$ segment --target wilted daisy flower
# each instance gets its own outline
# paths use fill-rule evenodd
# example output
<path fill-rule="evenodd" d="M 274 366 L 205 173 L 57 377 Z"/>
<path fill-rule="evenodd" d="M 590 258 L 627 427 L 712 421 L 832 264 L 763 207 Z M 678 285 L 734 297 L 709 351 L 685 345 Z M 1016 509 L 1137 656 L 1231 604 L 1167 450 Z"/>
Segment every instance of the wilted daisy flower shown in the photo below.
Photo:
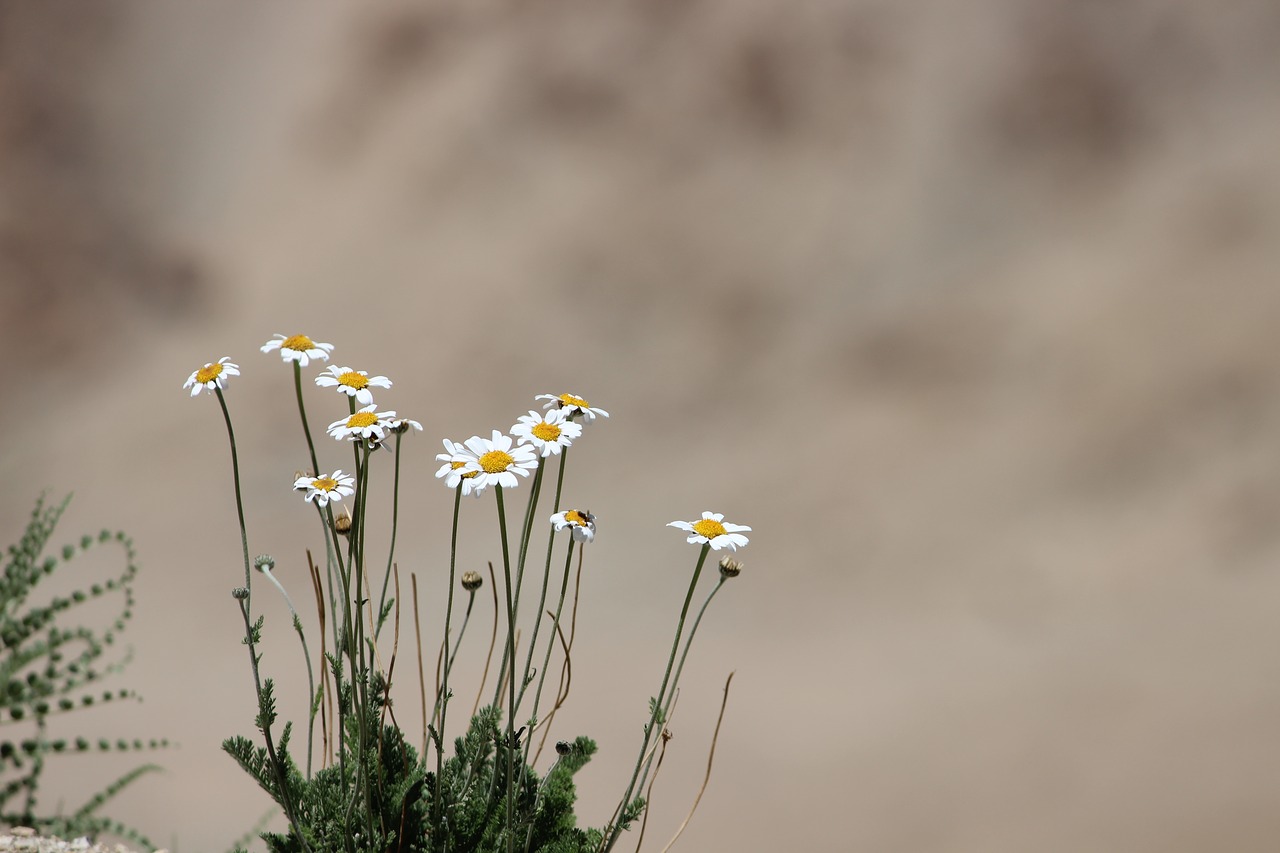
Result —
<path fill-rule="evenodd" d="M 312 358 L 328 360 L 329 352 L 334 348 L 332 344 L 315 342 L 306 335 L 294 335 L 287 338 L 283 335 L 275 334 L 276 340 L 269 341 L 261 347 L 261 351 L 265 353 L 279 348 L 283 361 L 296 361 L 302 367 L 306 367 Z"/>
<path fill-rule="evenodd" d="M 518 437 L 520 444 L 531 444 L 540 452 L 540 456 L 544 458 L 552 454 L 559 454 L 562 448 L 570 446 L 573 440 L 581 436 L 582 426 L 568 421 L 568 414 L 566 409 L 554 409 L 541 416 L 531 409 L 528 415 L 521 416 L 511 430 L 512 434 Z"/>
<path fill-rule="evenodd" d="M 191 396 L 196 396 L 202 390 L 210 390 L 221 389 L 225 387 L 227 377 L 240 375 L 238 365 L 229 362 L 229 357 L 223 357 L 216 363 L 208 363 L 198 370 L 192 373 L 183 386 L 184 389 L 191 388 Z"/>
<path fill-rule="evenodd" d="M 474 454 L 479 471 L 475 479 L 475 488 L 483 489 L 490 485 L 497 485 L 506 488 L 514 488 L 519 484 L 516 474 L 527 477 L 532 469 L 536 469 L 539 463 L 532 448 L 524 446 L 514 447 L 512 438 L 494 429 L 491 440 L 475 436 L 465 442 L 466 447 Z"/>
<path fill-rule="evenodd" d="M 369 405 L 359 410 L 347 418 L 332 423 L 328 428 L 328 434 L 339 440 L 347 439 L 356 440 L 364 439 L 374 442 L 382 441 L 396 415 L 396 411 L 375 412 L 376 405 Z"/>
<path fill-rule="evenodd" d="M 750 531 L 752 527 L 726 523 L 723 522 L 723 514 L 708 512 L 703 512 L 701 520 L 695 522 L 675 521 L 667 525 L 689 532 L 688 542 L 692 544 L 709 544 L 713 551 L 727 548 L 733 551 L 748 544 L 748 539 L 739 531 Z"/>
<path fill-rule="evenodd" d="M 474 494 L 477 498 L 483 489 L 476 489 L 476 478 L 480 471 L 477 458 L 463 445 L 444 438 L 443 443 L 446 453 L 437 454 L 436 459 L 444 463 L 436 472 L 436 478 L 443 478 L 447 487 L 454 488 L 461 486 L 463 496 Z"/>
<path fill-rule="evenodd" d="M 362 405 L 369 405 L 374 401 L 370 386 L 390 388 L 393 382 L 384 376 L 369 377 L 367 371 L 356 371 L 346 367 L 329 366 L 326 372 L 315 378 L 316 385 L 323 387 L 337 387 L 339 392 L 354 398 Z"/>
<path fill-rule="evenodd" d="M 592 542 L 594 538 L 596 517 L 589 512 L 580 510 L 568 510 L 551 516 L 550 520 L 556 532 L 560 532 L 567 528 L 571 528 L 573 540 L 580 542 Z"/>
<path fill-rule="evenodd" d="M 345 476 L 340 469 L 330 474 L 325 474 L 315 477 L 301 477 L 296 480 L 293 487 L 296 490 L 306 490 L 305 500 L 310 503 L 313 499 L 321 507 L 326 506 L 329 501 L 340 501 L 345 497 L 354 494 L 354 476 Z"/>
<path fill-rule="evenodd" d="M 598 408 L 591 407 L 586 400 L 571 393 L 557 395 L 545 394 L 536 396 L 534 400 L 543 399 L 550 401 L 544 404 L 544 409 L 551 409 L 557 407 L 564 411 L 571 419 L 580 413 L 585 420 L 592 421 L 598 416 L 609 417 L 608 412 Z"/>
<path fill-rule="evenodd" d="M 393 417 L 387 419 L 387 428 L 389 432 L 396 433 L 403 433 L 412 428 L 418 431 L 423 431 L 422 425 L 415 420 L 404 418 Z"/>

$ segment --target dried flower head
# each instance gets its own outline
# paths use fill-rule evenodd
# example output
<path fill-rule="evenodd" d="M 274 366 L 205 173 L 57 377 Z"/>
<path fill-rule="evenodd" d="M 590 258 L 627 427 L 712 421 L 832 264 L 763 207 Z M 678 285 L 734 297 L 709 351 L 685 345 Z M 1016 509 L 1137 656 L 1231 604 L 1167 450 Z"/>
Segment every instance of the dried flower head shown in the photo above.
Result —
<path fill-rule="evenodd" d="M 720 574 L 726 579 L 737 577 L 741 573 L 742 567 L 742 563 L 729 556 L 725 556 L 720 560 L 719 565 Z"/>
<path fill-rule="evenodd" d="M 609 417 L 608 412 L 591 406 L 585 399 L 571 393 L 566 393 L 558 395 L 546 394 L 536 396 L 534 400 L 548 400 L 543 409 L 558 408 L 564 410 L 570 418 L 576 418 L 579 414 L 587 421 L 592 421 L 598 416 Z"/>
<path fill-rule="evenodd" d="M 352 527 L 352 518 L 350 514 L 344 510 L 343 512 L 334 519 L 334 529 L 340 535 L 348 535 Z"/>

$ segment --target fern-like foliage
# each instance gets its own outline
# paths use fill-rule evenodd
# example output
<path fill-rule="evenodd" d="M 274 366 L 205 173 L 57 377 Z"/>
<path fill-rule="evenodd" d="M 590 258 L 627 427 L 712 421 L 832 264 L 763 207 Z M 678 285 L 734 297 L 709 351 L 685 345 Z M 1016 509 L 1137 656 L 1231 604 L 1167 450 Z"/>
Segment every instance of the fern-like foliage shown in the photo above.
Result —
<path fill-rule="evenodd" d="M 51 507 L 39 499 L 21 538 L 7 549 L 5 568 L 0 583 L 0 726 L 24 725 L 34 733 L 19 739 L 0 739 L 0 822 L 25 825 L 66 837 L 110 833 L 151 850 L 154 846 L 135 830 L 98 814 L 98 809 L 137 778 L 159 768 L 144 763 L 109 783 L 71 815 L 41 815 L 37 798 L 46 758 L 56 754 L 160 749 L 169 745 L 166 740 L 131 741 L 49 738 L 45 729 L 48 717 L 116 700 L 135 698 L 131 690 L 97 689 L 97 682 L 128 664 L 129 654 L 109 661 L 105 656 L 132 616 L 133 601 L 132 584 L 138 570 L 131 540 L 121 532 L 103 531 L 62 547 L 58 556 L 43 556 L 50 539 L 70 499 Z M 126 563 L 119 573 L 40 603 L 31 602 L 39 582 L 79 554 L 109 543 L 122 548 Z M 111 595 L 120 597 L 120 604 L 105 628 L 63 627 L 66 615 L 82 604 Z"/>
<path fill-rule="evenodd" d="M 304 849 L 356 853 L 428 853 L 507 850 L 508 833 L 514 834 L 514 849 L 558 853 L 592 853 L 600 847 L 602 831 L 576 827 L 574 774 L 589 761 L 597 745 L 585 736 L 561 747 L 562 756 L 544 779 L 523 762 L 521 745 L 506 743 L 499 710 L 486 706 L 473 717 L 465 736 L 455 739 L 453 755 L 441 763 L 439 774 L 404 737 L 398 726 L 383 724 L 386 686 L 376 674 L 369 685 L 367 706 L 343 715 L 346 723 L 337 761 L 306 779 L 289 751 L 290 726 L 286 725 L 275 751 L 285 772 L 278 774 L 267 750 L 242 737 L 227 738 L 222 747 L 283 809 L 292 808 L 306 846 L 292 828 L 286 833 L 263 833 L 261 837 L 273 853 L 301 853 Z M 515 783 L 514 823 L 507 827 L 507 751 L 514 751 Z M 620 819 L 628 825 L 635 815 L 627 813 Z M 361 691 L 343 691 L 345 700 Z M 330 661 L 336 676 L 341 670 Z M 276 781 L 283 774 L 284 788 Z"/>

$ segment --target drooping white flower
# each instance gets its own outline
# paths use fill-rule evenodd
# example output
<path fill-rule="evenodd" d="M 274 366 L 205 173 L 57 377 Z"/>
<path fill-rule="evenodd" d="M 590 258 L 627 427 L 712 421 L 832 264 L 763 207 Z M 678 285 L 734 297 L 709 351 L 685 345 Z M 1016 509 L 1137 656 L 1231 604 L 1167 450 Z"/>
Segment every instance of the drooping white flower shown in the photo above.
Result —
<path fill-rule="evenodd" d="M 369 405 L 352 414 L 348 418 L 336 421 L 329 426 L 327 432 L 336 439 L 367 440 L 373 443 L 380 442 L 384 439 L 391 424 L 396 418 L 396 411 L 375 412 L 376 405 Z"/>
<path fill-rule="evenodd" d="M 596 528 L 596 516 L 588 511 L 576 510 L 568 510 L 551 516 L 550 520 L 556 532 L 562 531 L 567 528 L 571 529 L 573 540 L 580 542 L 593 542 Z"/>
<path fill-rule="evenodd" d="M 191 388 L 191 396 L 196 396 L 203 390 L 213 391 L 225 388 L 227 377 L 240 375 L 238 365 L 229 362 L 229 357 L 224 357 L 215 363 L 209 363 L 192 373 L 184 384 L 183 389 Z"/>
<path fill-rule="evenodd" d="M 568 413 L 566 409 L 553 409 L 542 415 L 531 409 L 528 415 L 520 416 L 517 423 L 511 427 L 511 433 L 518 438 L 521 445 L 532 444 L 543 459 L 553 454 L 558 455 L 564 447 L 571 446 L 572 442 L 581 435 L 582 425 L 568 421 Z"/>
<path fill-rule="evenodd" d="M 402 433 L 406 432 L 411 428 L 417 431 L 423 431 L 423 426 L 418 421 L 410 419 L 397 417 L 388 418 L 387 427 L 388 431 L 394 433 Z"/>
<path fill-rule="evenodd" d="M 370 377 L 366 371 L 358 371 L 345 367 L 331 366 L 314 380 L 317 385 L 323 387 L 336 387 L 339 392 L 356 399 L 360 405 L 367 406 L 373 402 L 373 396 L 370 387 L 390 388 L 393 382 L 384 376 Z"/>
<path fill-rule="evenodd" d="M 447 487 L 455 489 L 461 487 L 463 496 L 470 495 L 479 496 L 483 489 L 476 487 L 476 479 L 480 471 L 477 457 L 468 450 L 464 445 L 456 443 L 449 439 L 443 439 L 443 445 L 446 452 L 437 455 L 436 460 L 445 463 L 437 470 L 435 477 L 444 479 Z"/>
<path fill-rule="evenodd" d="M 532 448 L 525 446 L 513 447 L 513 439 L 495 429 L 490 440 L 475 435 L 464 443 L 475 457 L 475 465 L 479 470 L 475 478 L 475 488 L 482 490 L 490 485 L 497 485 L 506 488 L 515 488 L 518 484 L 517 474 L 526 478 L 532 470 L 538 467 L 539 462 Z"/>
<path fill-rule="evenodd" d="M 700 520 L 693 522 L 675 521 L 667 525 L 691 533 L 687 540 L 690 544 L 710 544 L 711 549 L 718 551 L 725 548 L 733 551 L 748 544 L 748 538 L 742 535 L 740 531 L 751 531 L 751 527 L 723 522 L 723 514 L 708 512 L 703 512 Z"/>
<path fill-rule="evenodd" d="M 570 418 L 574 418 L 580 414 L 586 421 L 592 421 L 598 416 L 609 417 L 608 412 L 591 406 L 586 400 L 571 393 L 567 393 L 559 395 L 545 394 L 536 396 L 534 400 L 548 400 L 543 409 L 550 409 L 557 407 L 565 411 Z"/>
<path fill-rule="evenodd" d="M 340 468 L 331 474 L 323 474 L 316 477 L 300 477 L 295 481 L 293 489 L 306 491 L 305 500 L 310 503 L 313 499 L 320 507 L 324 507 L 331 501 L 340 501 L 345 497 L 354 494 L 354 477 L 344 475 Z"/>
<path fill-rule="evenodd" d="M 283 361 L 296 361 L 302 367 L 306 367 L 312 358 L 328 360 L 329 352 L 333 350 L 334 346 L 328 343 L 317 343 L 305 335 L 294 335 L 287 338 L 283 335 L 276 334 L 273 340 L 269 341 L 260 348 L 264 354 L 279 348 Z"/>

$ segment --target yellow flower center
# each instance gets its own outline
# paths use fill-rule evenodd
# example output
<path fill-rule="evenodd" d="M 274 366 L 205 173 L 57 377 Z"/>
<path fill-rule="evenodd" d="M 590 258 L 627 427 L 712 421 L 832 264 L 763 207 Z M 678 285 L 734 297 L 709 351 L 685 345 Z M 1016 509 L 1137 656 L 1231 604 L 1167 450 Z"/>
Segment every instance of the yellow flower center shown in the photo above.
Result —
<path fill-rule="evenodd" d="M 452 470 L 457 470 L 466 466 L 467 462 L 457 461 L 450 462 Z M 470 479 L 475 477 L 481 472 L 475 471 L 469 471 L 461 474 L 461 477 L 465 479 Z"/>
<path fill-rule="evenodd" d="M 196 376 L 197 383 L 201 384 L 205 384 L 216 379 L 223 371 L 223 365 L 220 363 L 209 364 L 197 371 Z"/>
<path fill-rule="evenodd" d="M 322 477 L 313 480 L 311 484 L 314 489 L 327 492 L 332 491 L 339 485 L 337 481 L 330 477 Z"/>
<path fill-rule="evenodd" d="M 694 532 L 710 540 L 727 533 L 725 528 L 722 523 L 709 519 L 702 519 L 692 525 Z"/>
<path fill-rule="evenodd" d="M 507 470 L 514 462 L 513 457 L 504 451 L 496 450 L 492 450 L 482 455 L 478 460 L 481 467 L 485 473 L 496 474 Z"/>
<path fill-rule="evenodd" d="M 345 386 L 358 390 L 366 388 L 369 384 L 369 379 L 365 376 L 355 371 L 351 371 L 345 373 L 338 377 L 339 384 Z"/>
<path fill-rule="evenodd" d="M 582 526 L 588 526 L 588 520 L 582 512 L 577 510 L 571 510 L 566 512 L 565 517 L 566 521 Z"/>
<path fill-rule="evenodd" d="M 531 433 L 534 437 L 546 442 L 554 442 L 560 438 L 562 431 L 559 427 L 553 424 L 542 421 L 532 428 Z"/>
<path fill-rule="evenodd" d="M 283 341 L 282 348 L 285 349 L 304 352 L 315 348 L 314 342 L 307 336 L 303 335 L 294 335 Z"/>
<path fill-rule="evenodd" d="M 372 426 L 377 423 L 378 419 L 377 415 L 372 412 L 357 412 L 349 417 L 347 424 L 347 428 L 366 428 Z"/>
<path fill-rule="evenodd" d="M 589 403 L 583 399 L 567 393 L 560 395 L 559 399 L 563 406 L 577 406 L 583 409 L 589 408 Z"/>

